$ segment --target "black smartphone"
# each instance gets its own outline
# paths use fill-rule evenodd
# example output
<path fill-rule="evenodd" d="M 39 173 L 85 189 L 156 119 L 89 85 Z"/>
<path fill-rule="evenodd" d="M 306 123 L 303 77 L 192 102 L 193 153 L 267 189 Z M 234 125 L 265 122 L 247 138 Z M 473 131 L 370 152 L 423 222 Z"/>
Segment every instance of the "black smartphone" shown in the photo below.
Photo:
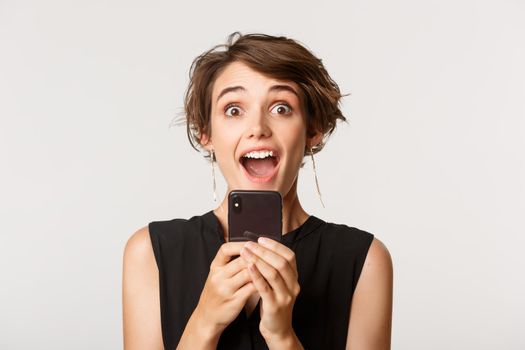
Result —
<path fill-rule="evenodd" d="M 275 191 L 261 190 L 233 190 L 229 193 L 228 200 L 228 237 L 229 241 L 245 241 L 249 240 L 256 241 L 258 237 L 262 236 L 271 238 L 280 242 L 282 234 L 282 198 L 279 192 Z"/>

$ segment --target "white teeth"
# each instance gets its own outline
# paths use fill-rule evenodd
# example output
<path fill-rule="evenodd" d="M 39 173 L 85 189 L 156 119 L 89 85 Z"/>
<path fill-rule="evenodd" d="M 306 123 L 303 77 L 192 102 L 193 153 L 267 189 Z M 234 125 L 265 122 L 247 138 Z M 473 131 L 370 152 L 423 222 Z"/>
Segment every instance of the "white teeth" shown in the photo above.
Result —
<path fill-rule="evenodd" d="M 273 156 L 273 151 L 253 151 L 244 155 L 243 157 L 260 159 L 263 158 L 265 158 L 269 156 Z"/>

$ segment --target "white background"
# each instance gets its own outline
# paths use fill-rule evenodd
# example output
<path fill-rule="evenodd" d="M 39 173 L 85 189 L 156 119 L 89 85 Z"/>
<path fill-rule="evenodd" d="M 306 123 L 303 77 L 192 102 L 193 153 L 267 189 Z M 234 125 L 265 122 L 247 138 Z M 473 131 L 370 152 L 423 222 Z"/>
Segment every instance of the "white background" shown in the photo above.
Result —
<path fill-rule="evenodd" d="M 343 92 L 351 94 L 342 105 L 350 124 L 342 124 L 316 159 L 321 190 L 327 209 L 322 208 L 316 195 L 310 161 L 300 173 L 299 195 L 307 211 L 328 221 L 343 223 L 372 232 L 389 247 L 395 270 L 393 349 L 524 349 L 525 303 L 524 260 L 525 166 L 525 2 L 519 0 L 467 1 L 369 0 L 317 3 L 276 1 L 249 2 L 105 1 L 0 1 L 0 277 L 0 349 L 117 349 L 122 347 L 121 269 L 124 245 L 133 232 L 152 221 L 197 216 L 214 208 L 210 167 L 188 144 L 184 127 L 167 127 L 181 109 L 191 61 L 200 53 L 221 42 L 234 30 L 282 35 L 298 39 L 320 57 Z M 224 181 L 218 183 L 219 195 L 224 196 Z"/>

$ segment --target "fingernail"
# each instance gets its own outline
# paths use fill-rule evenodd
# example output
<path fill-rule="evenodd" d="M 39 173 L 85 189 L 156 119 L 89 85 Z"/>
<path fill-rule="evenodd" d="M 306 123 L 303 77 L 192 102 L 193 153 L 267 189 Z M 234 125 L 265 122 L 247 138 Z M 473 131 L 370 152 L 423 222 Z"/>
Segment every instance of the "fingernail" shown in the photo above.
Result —
<path fill-rule="evenodd" d="M 259 243 L 263 245 L 267 244 L 268 242 L 269 244 L 269 239 L 264 237 L 259 237 L 258 242 Z"/>
<path fill-rule="evenodd" d="M 256 244 L 253 242 L 250 241 L 246 243 L 245 246 L 247 248 L 251 250 L 255 250 L 256 248 Z"/>

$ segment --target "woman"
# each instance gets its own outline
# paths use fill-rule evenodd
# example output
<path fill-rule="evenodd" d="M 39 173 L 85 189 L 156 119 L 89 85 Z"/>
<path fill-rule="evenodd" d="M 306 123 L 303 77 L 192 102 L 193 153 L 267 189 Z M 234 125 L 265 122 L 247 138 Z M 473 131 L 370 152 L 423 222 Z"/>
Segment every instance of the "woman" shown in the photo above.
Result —
<path fill-rule="evenodd" d="M 154 222 L 136 232 L 128 241 L 124 254 L 123 291 L 124 343 L 126 349 L 303 349 L 390 349 L 392 294 L 392 262 L 386 247 L 370 233 L 351 227 L 326 222 L 304 211 L 297 196 L 298 173 L 306 155 L 311 157 L 322 149 L 326 138 L 333 132 L 337 120 L 346 120 L 339 109 L 340 91 L 319 60 L 303 46 L 290 39 L 259 34 L 243 35 L 234 32 L 226 45 L 216 47 L 196 58 L 192 66 L 185 104 L 189 140 L 194 147 L 206 150 L 214 168 L 217 163 L 228 184 L 227 194 L 233 189 L 278 190 L 283 198 L 283 241 L 228 242 L 227 195 L 217 209 L 188 219 Z"/>

